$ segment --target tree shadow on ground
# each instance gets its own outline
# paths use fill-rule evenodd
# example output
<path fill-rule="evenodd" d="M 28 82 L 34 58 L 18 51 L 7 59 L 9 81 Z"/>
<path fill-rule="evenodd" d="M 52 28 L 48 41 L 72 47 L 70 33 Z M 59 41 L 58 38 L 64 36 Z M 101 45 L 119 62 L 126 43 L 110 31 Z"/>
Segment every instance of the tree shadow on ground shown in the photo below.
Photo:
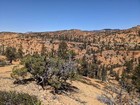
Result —
<path fill-rule="evenodd" d="M 54 94 L 63 94 L 68 95 L 68 93 L 78 93 L 78 89 L 79 90 L 77 87 L 73 86 L 69 83 L 66 83 L 62 85 L 59 89 L 54 89 L 56 88 L 52 89 L 51 93 Z"/>
<path fill-rule="evenodd" d="M 102 89 L 99 87 L 101 86 L 97 84 L 92 82 L 90 79 L 83 77 L 79 80 L 79 81 L 85 84 L 90 85 L 99 89 Z"/>
<path fill-rule="evenodd" d="M 17 80 L 12 83 L 16 84 L 21 85 L 27 84 L 35 80 L 33 79 L 35 78 L 27 78 L 29 79 Z"/>

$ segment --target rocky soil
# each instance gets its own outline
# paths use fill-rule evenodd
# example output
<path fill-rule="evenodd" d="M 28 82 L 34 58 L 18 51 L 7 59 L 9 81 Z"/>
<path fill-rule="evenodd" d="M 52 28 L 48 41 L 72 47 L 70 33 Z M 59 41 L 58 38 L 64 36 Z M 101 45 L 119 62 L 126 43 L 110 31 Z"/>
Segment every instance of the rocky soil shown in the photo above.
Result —
<path fill-rule="evenodd" d="M 10 77 L 10 75 L 12 68 L 18 63 L 13 63 L 15 64 L 3 67 L 0 67 L 0 90 L 3 91 L 14 91 L 28 93 L 28 94 L 37 96 L 42 102 L 45 105 L 103 105 L 103 103 L 102 103 L 97 100 L 97 96 L 103 93 L 102 92 L 101 88 L 103 87 L 103 84 L 99 83 L 101 81 L 93 79 L 85 78 L 80 82 L 81 81 L 75 81 L 71 84 L 77 88 L 75 92 L 67 93 L 60 95 L 55 95 L 51 93 L 51 88 L 47 87 L 47 88 L 48 89 L 44 90 L 39 86 L 37 85 L 33 82 L 23 85 L 12 84 L 14 80 Z"/>

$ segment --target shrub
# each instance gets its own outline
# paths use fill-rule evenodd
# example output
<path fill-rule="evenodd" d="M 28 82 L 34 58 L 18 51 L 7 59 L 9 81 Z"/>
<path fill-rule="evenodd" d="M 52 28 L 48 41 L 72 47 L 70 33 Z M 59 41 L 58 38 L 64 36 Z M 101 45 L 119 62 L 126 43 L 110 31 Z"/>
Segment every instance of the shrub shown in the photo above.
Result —
<path fill-rule="evenodd" d="M 27 70 L 29 72 L 34 76 L 38 74 L 38 75 L 42 75 L 44 73 L 45 69 L 45 57 L 38 54 L 34 54 L 33 56 L 28 55 L 25 57 L 23 57 L 25 58 L 21 60 L 21 64 L 23 64 Z"/>
<path fill-rule="evenodd" d="M 112 85 L 110 84 L 109 86 L 105 86 L 103 90 L 104 92 L 105 93 L 97 97 L 98 100 L 108 105 L 135 105 L 134 102 L 135 104 L 136 100 L 132 98 L 129 98 L 127 95 L 129 94 L 126 94 L 125 90 L 121 87 L 116 86 L 118 85 Z"/>
<path fill-rule="evenodd" d="M 8 64 L 4 61 L 2 60 L 0 60 L 0 61 L 0 67 L 2 67 L 6 65 Z"/>
<path fill-rule="evenodd" d="M 19 66 L 14 66 L 12 70 L 11 77 L 16 80 L 16 82 L 24 83 L 25 76 L 27 76 L 27 69 L 25 67 L 19 68 Z"/>
<path fill-rule="evenodd" d="M 13 91 L 10 92 L 0 91 L 0 105 L 41 105 L 41 102 L 34 96 L 30 96 L 29 94 L 23 93 L 18 93 L 14 91 L 12 92 Z"/>
<path fill-rule="evenodd" d="M 103 95 L 99 96 L 96 98 L 103 103 L 105 103 L 107 105 L 114 105 L 114 103 L 110 98 Z"/>

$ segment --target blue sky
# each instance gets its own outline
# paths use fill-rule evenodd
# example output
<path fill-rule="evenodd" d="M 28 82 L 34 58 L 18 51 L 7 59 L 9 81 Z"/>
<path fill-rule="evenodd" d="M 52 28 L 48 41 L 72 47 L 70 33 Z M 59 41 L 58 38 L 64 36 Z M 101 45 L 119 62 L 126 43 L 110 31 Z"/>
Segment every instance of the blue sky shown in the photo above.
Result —
<path fill-rule="evenodd" d="M 51 31 L 69 29 L 73 29 L 92 30 L 97 30 L 107 28 L 118 29 L 124 29 L 132 27 L 138 25 L 140 25 L 140 0 L 0 0 L 0 31 L 6 31 L 23 32 L 36 31 L 34 32 L 45 31 Z"/>

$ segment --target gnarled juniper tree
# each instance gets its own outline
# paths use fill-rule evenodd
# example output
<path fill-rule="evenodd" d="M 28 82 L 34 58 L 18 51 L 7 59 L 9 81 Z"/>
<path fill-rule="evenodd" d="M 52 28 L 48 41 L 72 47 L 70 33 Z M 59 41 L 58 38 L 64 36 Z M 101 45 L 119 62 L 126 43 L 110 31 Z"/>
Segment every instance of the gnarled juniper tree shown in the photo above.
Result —
<path fill-rule="evenodd" d="M 23 61 L 22 61 L 27 69 L 28 72 L 34 76 L 32 77 L 36 80 L 37 84 L 41 85 L 43 88 L 44 90 L 44 86 L 49 85 L 53 87 L 55 91 L 56 92 L 64 90 L 67 90 L 70 84 L 67 82 L 68 80 L 72 81 L 72 80 L 76 79 L 77 73 L 77 67 L 75 62 L 73 61 L 72 60 L 70 56 L 69 59 L 70 60 L 64 60 L 58 57 L 54 58 L 50 58 L 50 57 L 47 58 L 38 54 L 31 56 L 29 56 L 25 57 Z"/>

